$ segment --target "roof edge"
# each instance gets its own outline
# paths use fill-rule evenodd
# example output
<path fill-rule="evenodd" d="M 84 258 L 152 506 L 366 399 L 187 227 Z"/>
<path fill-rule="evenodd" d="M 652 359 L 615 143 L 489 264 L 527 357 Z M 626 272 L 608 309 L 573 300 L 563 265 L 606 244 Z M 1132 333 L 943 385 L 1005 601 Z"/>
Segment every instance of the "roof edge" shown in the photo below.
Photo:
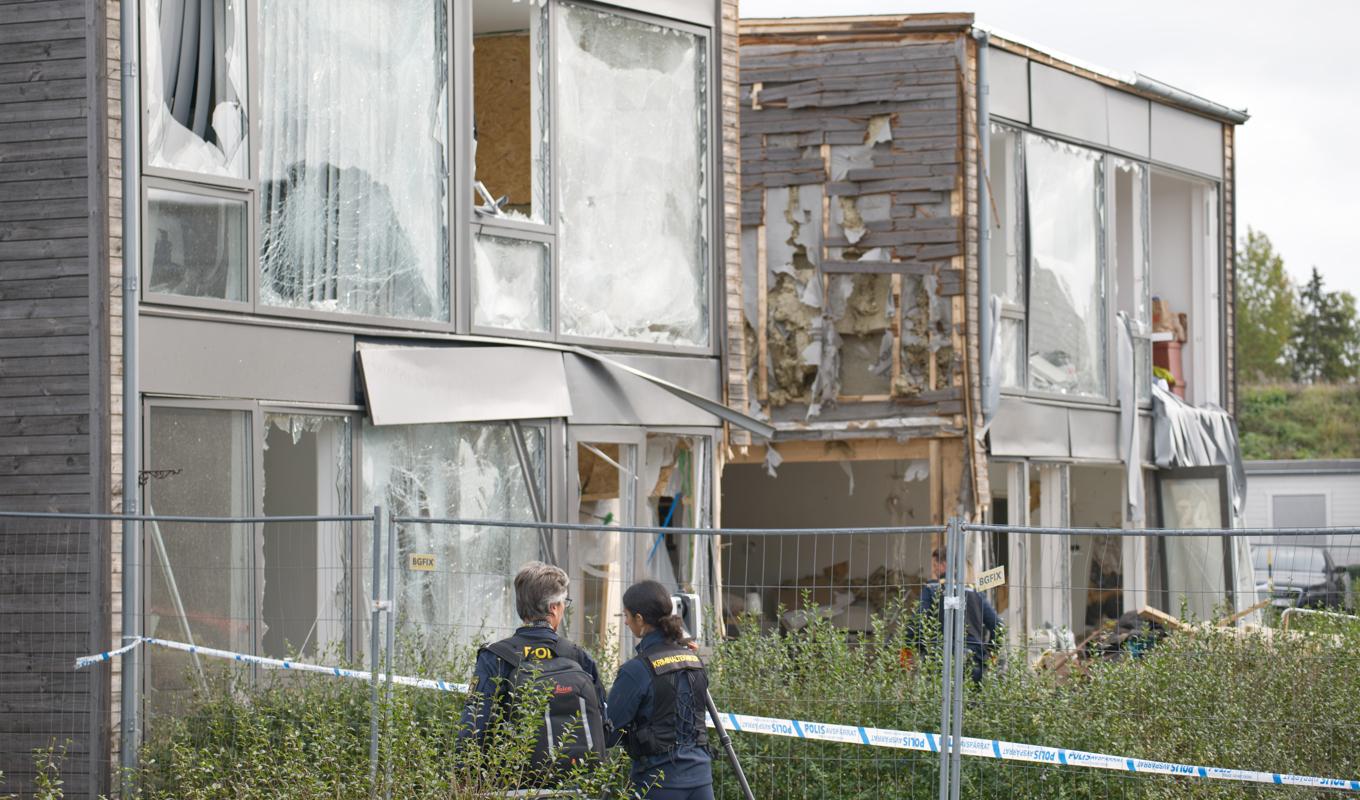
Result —
<path fill-rule="evenodd" d="M 1360 475 L 1360 459 L 1299 459 L 1297 460 L 1265 460 L 1245 461 L 1244 466 L 1248 475 L 1308 475 L 1331 474 L 1351 474 Z"/>
<path fill-rule="evenodd" d="M 929 13 L 902 15 L 876 15 L 764 18 L 740 18 L 738 31 L 742 36 L 759 37 L 810 36 L 829 37 L 953 31 L 965 32 L 973 26 L 975 18 L 972 13 Z"/>

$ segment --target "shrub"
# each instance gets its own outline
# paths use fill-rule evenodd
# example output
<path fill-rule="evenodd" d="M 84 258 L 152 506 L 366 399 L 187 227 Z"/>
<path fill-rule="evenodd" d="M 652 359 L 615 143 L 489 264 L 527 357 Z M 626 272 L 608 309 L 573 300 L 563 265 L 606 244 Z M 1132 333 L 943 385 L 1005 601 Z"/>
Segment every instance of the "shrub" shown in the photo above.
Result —
<path fill-rule="evenodd" d="M 1222 629 L 1171 634 L 1142 655 L 1088 660 L 1067 675 L 1028 667 L 1023 653 L 1004 653 L 979 685 L 966 685 L 964 734 L 1182 763 L 1349 778 L 1360 776 L 1355 708 L 1360 708 L 1360 632 L 1352 626 L 1310 634 Z M 141 782 L 149 798 L 368 798 L 369 685 L 298 674 L 269 674 L 276 679 L 260 684 L 218 682 L 178 715 L 154 725 L 145 748 Z M 761 633 L 721 642 L 709 662 L 718 707 L 735 713 L 919 731 L 939 730 L 941 686 L 937 632 L 932 632 L 924 654 L 911 653 L 907 608 L 894 607 L 874 620 L 872 634 L 858 641 L 818 617 L 797 634 Z M 383 762 L 396 798 L 487 798 L 533 782 L 527 763 L 533 735 L 530 724 L 485 749 L 456 747 L 462 698 L 451 693 L 397 688 L 383 706 Z M 938 755 L 735 733 L 731 736 L 757 796 L 785 798 L 935 798 Z M 1318 796 L 1315 791 L 963 758 L 964 797 L 1035 797 L 1200 798 Z M 626 785 L 627 759 L 619 753 L 607 763 L 573 776 L 588 797 Z M 737 784 L 720 756 L 714 758 L 719 797 L 738 798 Z M 429 664 L 405 666 L 445 676 L 467 674 L 467 657 L 441 672 Z"/>

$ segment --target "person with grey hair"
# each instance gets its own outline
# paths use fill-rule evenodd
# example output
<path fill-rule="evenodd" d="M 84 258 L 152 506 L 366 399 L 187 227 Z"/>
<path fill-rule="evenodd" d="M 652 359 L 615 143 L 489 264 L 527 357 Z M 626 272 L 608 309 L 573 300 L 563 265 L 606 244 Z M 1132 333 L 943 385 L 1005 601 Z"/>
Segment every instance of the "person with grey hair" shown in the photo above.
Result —
<path fill-rule="evenodd" d="M 602 755 L 604 742 L 603 726 L 605 697 L 597 665 L 587 652 L 557 633 L 571 600 L 568 594 L 569 576 L 560 567 L 535 561 L 523 565 L 514 578 L 516 610 L 523 623 L 512 636 L 482 647 L 477 654 L 469 701 L 465 707 L 459 732 L 460 738 L 482 741 L 498 704 L 504 709 L 513 699 L 513 690 L 527 671 L 554 680 L 559 686 L 558 694 L 574 709 L 579 702 L 588 729 L 595 726 L 594 736 L 575 736 L 577 741 Z M 554 731 L 548 730 L 545 739 L 556 739 Z"/>

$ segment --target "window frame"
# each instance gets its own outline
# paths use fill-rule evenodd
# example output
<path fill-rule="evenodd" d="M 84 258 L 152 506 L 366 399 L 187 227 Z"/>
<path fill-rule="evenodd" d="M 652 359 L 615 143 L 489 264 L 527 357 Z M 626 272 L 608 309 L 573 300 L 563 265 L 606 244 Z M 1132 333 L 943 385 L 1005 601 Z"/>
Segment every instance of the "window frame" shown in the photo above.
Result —
<path fill-rule="evenodd" d="M 256 250 L 255 226 L 252 221 L 255 210 L 255 192 L 208 183 L 174 180 L 156 175 L 144 175 L 140 183 L 139 207 L 140 211 L 139 232 L 143 244 L 141 271 L 138 286 L 141 301 L 155 304 L 248 313 L 254 310 L 259 278 L 255 254 Z M 168 191 L 242 203 L 246 217 L 243 224 L 245 285 L 246 299 L 241 301 L 170 293 L 151 289 L 151 264 L 149 260 L 155 249 L 145 246 L 154 241 L 151 229 L 150 196 L 152 190 Z"/>
<path fill-rule="evenodd" d="M 564 2 L 644 23 L 689 33 L 700 38 L 704 61 L 704 117 L 708 125 L 704 132 L 704 189 L 700 219 L 704 229 L 704 245 L 701 251 L 704 257 L 707 340 L 706 345 L 676 345 L 570 335 L 562 332 L 559 312 L 561 260 L 560 247 L 552 247 L 554 333 L 558 342 L 619 350 L 650 352 L 661 350 L 675 354 L 716 355 L 719 347 L 720 328 L 715 311 L 722 308 L 718 286 L 723 282 L 715 273 L 715 266 L 723 263 L 720 257 L 723 203 L 714 203 L 714 197 L 722 197 L 721 175 L 715 174 L 714 140 L 718 142 L 721 153 L 721 92 L 716 93 L 720 101 L 715 104 L 715 62 L 714 31 L 692 23 L 587 0 L 549 0 L 552 10 L 550 21 L 555 30 L 560 4 Z M 550 175 L 555 231 L 559 232 L 562 206 L 560 170 L 556 168 L 560 145 L 560 109 L 555 99 L 556 91 L 549 91 L 553 96 L 551 103 L 550 141 L 553 161 Z M 550 51 L 553 64 L 558 64 L 558 44 L 550 34 Z"/>
<path fill-rule="evenodd" d="M 701 216 L 705 240 L 700 251 L 704 260 L 707 344 L 682 345 L 563 335 L 559 315 L 561 260 L 558 244 L 561 216 L 558 108 L 557 104 L 558 48 L 554 32 L 562 0 L 547 0 L 545 17 L 548 36 L 543 91 L 548 123 L 544 223 L 481 216 L 474 210 L 469 179 L 473 174 L 471 125 L 473 116 L 472 3 L 445 0 L 446 179 L 448 196 L 446 222 L 447 249 L 442 269 L 449 296 L 446 319 L 426 320 L 270 305 L 262 302 L 259 249 L 262 238 L 259 202 L 261 152 L 264 145 L 260 130 L 260 0 L 239 0 L 245 4 L 248 177 L 241 179 L 148 165 L 149 126 L 143 123 L 140 142 L 142 180 L 170 190 L 207 193 L 245 200 L 248 232 L 247 302 L 176 296 L 143 290 L 141 301 L 150 306 L 171 306 L 265 318 L 453 334 L 476 334 L 608 348 L 612 350 L 717 357 L 720 353 L 722 330 L 724 219 L 722 184 L 721 88 L 717 61 L 722 27 L 647 11 L 588 0 L 569 0 L 576 5 L 697 36 L 702 40 L 704 101 L 704 174 Z M 550 328 L 544 333 L 474 323 L 473 241 L 479 233 L 513 239 L 545 241 L 549 248 Z M 142 64 L 155 21 L 146 13 L 140 34 L 138 54 Z M 150 275 L 144 246 L 138 275 Z M 143 98 L 151 76 L 143 72 L 139 77 Z M 150 115 L 147 106 L 140 109 L 144 123 Z"/>
<path fill-rule="evenodd" d="M 1151 215 L 1153 176 L 1158 173 L 1204 185 L 1215 192 L 1218 223 L 1216 263 L 1205 267 L 1214 269 L 1220 300 L 1219 316 L 1220 342 L 1225 341 L 1226 315 L 1222 307 L 1223 287 L 1226 278 L 1222 224 L 1224 209 L 1224 183 L 1222 179 L 1167 165 L 1144 156 L 1099 145 L 1004 117 L 994 116 L 989 123 L 1021 137 L 1020 192 L 1026 201 L 1023 217 L 1022 267 L 1025 271 L 1024 308 L 1017 308 L 1010 304 L 1003 305 L 1002 319 L 1024 320 L 1025 348 L 1020 377 L 1024 388 L 1001 386 L 1000 391 L 1005 396 L 1074 406 L 1117 409 L 1117 320 L 1118 302 L 1117 267 L 1111 255 L 1115 239 L 1114 223 L 1110 216 L 1110 202 L 1116 158 L 1135 164 L 1143 169 L 1143 218 L 1144 258 L 1147 263 L 1144 279 L 1148 318 L 1144 322 L 1151 331 L 1152 267 L 1152 242 L 1156 236 Z M 1102 246 L 1102 275 L 1105 282 L 1104 300 L 1107 332 L 1107 395 L 1104 399 L 1036 391 L 1028 388 L 1029 309 L 1032 286 L 1030 271 L 1032 258 L 1027 196 L 1028 160 L 1023 138 L 1027 133 L 1092 151 L 1101 158 L 1103 175 L 1100 185 L 1104 187 L 1102 226 L 1099 236 Z M 1138 409 L 1148 410 L 1152 403 L 1150 398 L 1137 400 Z M 1152 358 L 1149 352 L 1149 371 L 1146 379 L 1151 383 Z M 1226 372 L 1226 360 L 1220 359 L 1219 372 Z M 1221 386 L 1227 386 L 1227 379 L 1223 377 Z M 991 185 L 994 191 L 997 184 L 993 178 Z"/>
<path fill-rule="evenodd" d="M 1323 498 L 1323 508 L 1324 524 L 1320 527 L 1332 527 L 1332 493 L 1330 489 L 1322 488 L 1318 489 L 1302 490 L 1296 489 L 1292 490 L 1274 489 L 1266 492 L 1267 527 L 1278 530 L 1280 526 L 1275 518 L 1275 506 L 1274 502 L 1277 497 L 1306 497 L 1319 496 Z"/>

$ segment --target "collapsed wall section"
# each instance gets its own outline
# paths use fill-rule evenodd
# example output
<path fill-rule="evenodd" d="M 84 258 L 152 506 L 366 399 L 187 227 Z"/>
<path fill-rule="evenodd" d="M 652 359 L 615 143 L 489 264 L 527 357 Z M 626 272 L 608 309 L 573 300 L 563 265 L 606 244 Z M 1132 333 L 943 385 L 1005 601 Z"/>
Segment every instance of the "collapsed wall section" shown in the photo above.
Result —
<path fill-rule="evenodd" d="M 744 322 L 744 391 L 751 413 L 772 419 L 782 438 L 831 438 L 853 427 L 857 435 L 906 436 L 960 435 L 964 428 L 964 254 L 962 72 L 965 49 L 961 32 L 842 36 L 761 36 L 744 34 L 741 51 L 741 311 Z"/>

